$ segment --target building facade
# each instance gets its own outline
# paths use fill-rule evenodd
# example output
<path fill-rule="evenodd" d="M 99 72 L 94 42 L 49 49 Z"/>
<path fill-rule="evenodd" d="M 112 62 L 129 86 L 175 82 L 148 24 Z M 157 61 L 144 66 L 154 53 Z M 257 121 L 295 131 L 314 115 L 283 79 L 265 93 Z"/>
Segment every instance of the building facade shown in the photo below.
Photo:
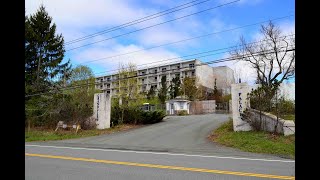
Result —
<path fill-rule="evenodd" d="M 218 74 L 217 81 L 217 85 L 218 89 L 222 89 L 226 92 L 230 92 L 231 85 L 234 81 L 233 70 L 226 66 L 218 67 L 212 67 L 207 64 L 196 59 L 194 60 L 181 62 L 162 65 L 155 66 L 137 70 L 133 75 L 134 75 L 137 81 L 138 87 L 139 92 L 145 92 L 150 90 L 152 85 L 157 92 L 161 87 L 161 80 L 162 76 L 166 77 L 167 86 L 169 87 L 171 81 L 174 77 L 179 76 L 182 83 L 183 77 L 197 77 L 198 79 L 197 85 L 201 85 L 209 89 L 213 89 L 214 87 L 215 78 Z M 119 91 L 119 74 L 112 74 L 108 75 L 96 77 L 96 88 L 106 92 L 112 95 L 116 95 Z"/>

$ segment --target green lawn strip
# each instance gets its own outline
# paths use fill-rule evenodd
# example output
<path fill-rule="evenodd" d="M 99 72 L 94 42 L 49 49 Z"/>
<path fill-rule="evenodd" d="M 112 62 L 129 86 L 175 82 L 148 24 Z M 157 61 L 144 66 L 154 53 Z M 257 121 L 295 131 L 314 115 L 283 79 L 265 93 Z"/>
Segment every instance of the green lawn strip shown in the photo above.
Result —
<path fill-rule="evenodd" d="M 284 115 L 280 118 L 287 120 L 295 120 L 295 115 L 294 114 L 290 114 L 288 115 Z"/>
<path fill-rule="evenodd" d="M 43 141 L 58 140 L 69 139 L 85 137 L 94 136 L 104 134 L 110 134 L 116 132 L 134 128 L 139 126 L 131 125 L 119 125 L 112 128 L 101 130 L 96 129 L 90 130 L 79 130 L 77 134 L 76 135 L 75 130 L 66 130 L 60 129 L 56 132 L 52 129 L 31 129 L 29 133 L 28 133 L 26 129 L 25 134 L 25 142 L 38 141 Z"/>
<path fill-rule="evenodd" d="M 228 122 L 224 124 L 219 128 L 211 135 L 211 139 L 214 141 L 224 145 L 240 149 L 241 150 L 249 152 L 260 153 L 274 154 L 279 156 L 286 157 L 294 159 L 295 155 L 295 136 L 293 135 L 288 136 L 278 135 L 272 135 L 271 133 L 265 132 L 250 131 L 246 132 L 234 132 L 233 130 L 232 121 L 228 121 Z"/>

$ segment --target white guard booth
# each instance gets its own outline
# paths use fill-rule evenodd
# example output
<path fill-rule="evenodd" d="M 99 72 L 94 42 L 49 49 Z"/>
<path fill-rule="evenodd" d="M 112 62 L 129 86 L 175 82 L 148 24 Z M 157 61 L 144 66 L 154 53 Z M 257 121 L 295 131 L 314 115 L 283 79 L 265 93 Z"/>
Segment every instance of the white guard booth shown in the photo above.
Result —
<path fill-rule="evenodd" d="M 174 115 L 178 113 L 178 112 L 182 110 L 186 110 L 188 115 L 189 113 L 190 105 L 190 101 L 182 98 L 177 97 L 177 98 L 166 101 L 166 111 L 168 115 Z"/>

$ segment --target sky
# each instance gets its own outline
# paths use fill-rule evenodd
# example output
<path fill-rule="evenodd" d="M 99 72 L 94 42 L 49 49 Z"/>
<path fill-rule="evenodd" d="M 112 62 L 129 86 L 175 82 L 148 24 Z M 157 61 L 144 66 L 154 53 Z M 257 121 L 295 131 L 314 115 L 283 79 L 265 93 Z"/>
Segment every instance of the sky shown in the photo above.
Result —
<path fill-rule="evenodd" d="M 34 14 L 42 3 L 58 28 L 56 32 L 64 37 L 66 51 L 64 61 L 70 59 L 73 66 L 86 65 L 92 69 L 96 76 L 110 74 L 119 68 L 120 63 L 132 62 L 140 68 L 153 65 L 196 58 L 204 62 L 212 61 L 228 57 L 229 53 L 225 49 L 218 51 L 213 50 L 236 46 L 239 42 L 240 35 L 250 42 L 256 41 L 260 36 L 261 22 L 284 17 L 284 18 L 273 21 L 279 27 L 284 35 L 293 34 L 295 30 L 295 0 L 242 0 L 232 3 L 236 0 L 209 0 L 204 3 L 200 0 L 193 2 L 199 4 L 143 22 L 120 29 L 102 34 L 76 43 L 70 43 L 70 41 L 98 32 L 112 28 L 189 2 L 194 0 L 69 0 L 25 0 L 26 15 Z M 236 62 L 215 63 L 210 66 L 227 65 L 233 69 L 243 81 L 253 82 L 255 78 L 254 70 L 247 64 Z M 212 7 L 217 8 L 193 15 L 189 15 Z M 202 38 L 185 40 L 212 33 Z M 257 25 L 229 30 L 251 24 Z M 183 42 L 167 45 L 163 45 L 179 41 Z M 204 54 L 198 54 L 207 51 L 212 52 Z M 139 30 L 147 27 L 151 28 Z M 153 48 L 161 45 L 165 46 Z M 290 82 L 294 82 L 293 78 Z"/>

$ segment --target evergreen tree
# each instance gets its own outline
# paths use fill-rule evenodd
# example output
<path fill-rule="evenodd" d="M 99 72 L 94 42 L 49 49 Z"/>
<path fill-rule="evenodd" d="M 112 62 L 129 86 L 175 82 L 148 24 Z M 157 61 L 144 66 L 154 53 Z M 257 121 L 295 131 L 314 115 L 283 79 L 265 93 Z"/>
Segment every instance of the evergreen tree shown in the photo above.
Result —
<path fill-rule="evenodd" d="M 64 46 L 64 41 L 62 35 L 56 35 L 56 25 L 52 22 L 52 18 L 47 13 L 44 6 L 41 5 L 35 14 L 29 15 L 30 16 L 25 15 L 25 94 L 35 94 L 52 90 L 55 86 L 59 84 L 59 76 L 62 72 L 64 74 L 63 78 L 66 80 L 68 76 L 65 72 L 70 71 L 70 60 L 66 63 L 62 63 L 65 51 Z M 26 113 L 26 117 L 25 121 L 28 122 L 29 128 L 31 123 L 35 125 L 54 125 L 59 118 L 55 116 L 58 115 L 61 108 L 66 101 L 64 101 L 65 97 L 60 94 L 43 94 L 45 95 L 26 97 L 25 99 Z"/>
<path fill-rule="evenodd" d="M 161 103 L 165 103 L 165 101 L 167 97 L 167 90 L 168 90 L 166 82 L 166 76 L 162 76 L 161 81 L 161 87 L 158 94 L 159 100 L 160 98 Z"/>
<path fill-rule="evenodd" d="M 222 92 L 217 89 L 216 80 L 217 80 L 215 77 L 214 88 L 213 95 L 213 99 L 217 101 L 215 102 L 221 102 L 222 100 Z"/>
<path fill-rule="evenodd" d="M 52 80 L 58 75 L 62 68 L 66 67 L 66 64 L 61 64 L 62 60 L 63 60 L 65 51 L 64 46 L 64 40 L 61 34 L 56 36 L 56 27 L 55 23 L 52 23 L 52 17 L 50 17 L 46 11 L 44 6 L 42 4 L 35 14 L 25 17 L 25 81 L 27 86 L 32 86 L 33 91 L 46 90 L 52 85 Z"/>
<path fill-rule="evenodd" d="M 180 89 L 181 83 L 180 78 L 181 77 L 177 76 L 173 78 L 171 82 L 171 84 L 169 88 L 170 88 L 170 93 L 169 91 L 170 97 L 172 99 L 180 95 Z"/>
<path fill-rule="evenodd" d="M 154 86 L 151 86 L 147 94 L 147 99 L 149 100 L 153 98 L 154 98 L 155 94 Z"/>

